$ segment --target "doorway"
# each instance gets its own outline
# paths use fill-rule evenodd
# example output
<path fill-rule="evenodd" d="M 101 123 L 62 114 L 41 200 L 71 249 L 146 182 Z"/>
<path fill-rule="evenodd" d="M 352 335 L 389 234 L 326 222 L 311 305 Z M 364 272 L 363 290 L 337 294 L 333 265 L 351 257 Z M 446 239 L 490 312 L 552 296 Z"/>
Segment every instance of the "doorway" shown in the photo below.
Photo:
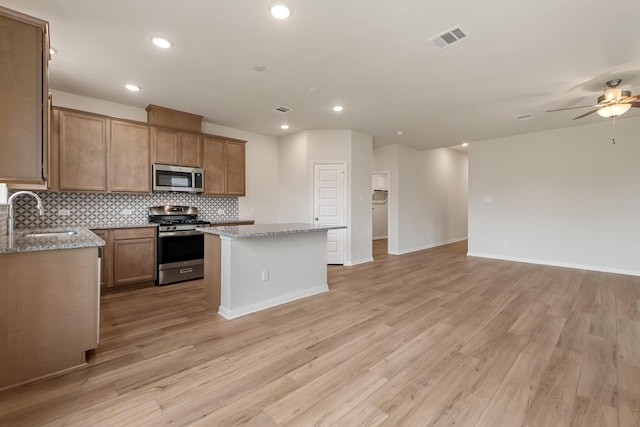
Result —
<path fill-rule="evenodd" d="M 346 225 L 345 192 L 345 163 L 314 163 L 313 168 L 314 177 L 313 180 L 313 192 L 314 198 L 313 206 L 314 224 L 321 225 Z M 345 256 L 345 229 L 327 231 L 327 264 L 344 264 Z"/>
<path fill-rule="evenodd" d="M 372 220 L 373 254 L 375 259 L 377 254 L 388 254 L 389 219 L 389 171 L 376 172 L 372 174 Z"/>

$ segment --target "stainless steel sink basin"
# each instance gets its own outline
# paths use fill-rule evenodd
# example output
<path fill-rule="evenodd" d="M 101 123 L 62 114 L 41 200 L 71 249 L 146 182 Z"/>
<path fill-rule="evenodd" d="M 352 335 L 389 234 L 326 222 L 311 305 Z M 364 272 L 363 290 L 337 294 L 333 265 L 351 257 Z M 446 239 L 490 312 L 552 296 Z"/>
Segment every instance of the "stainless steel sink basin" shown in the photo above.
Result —
<path fill-rule="evenodd" d="M 44 231 L 36 233 L 28 233 L 23 236 L 29 238 L 54 237 L 62 237 L 71 236 L 79 233 L 75 230 L 58 230 L 54 231 Z"/>

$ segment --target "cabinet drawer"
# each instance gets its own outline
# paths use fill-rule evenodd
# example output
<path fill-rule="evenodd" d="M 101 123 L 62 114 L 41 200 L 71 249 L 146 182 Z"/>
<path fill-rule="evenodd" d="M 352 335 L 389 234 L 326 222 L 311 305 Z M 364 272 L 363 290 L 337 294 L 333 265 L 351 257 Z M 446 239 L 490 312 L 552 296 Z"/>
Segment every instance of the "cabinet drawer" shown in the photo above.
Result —
<path fill-rule="evenodd" d="M 115 240 L 129 239 L 146 238 L 154 238 L 156 235 L 156 227 L 147 227 L 145 228 L 117 229 L 113 231 Z"/>

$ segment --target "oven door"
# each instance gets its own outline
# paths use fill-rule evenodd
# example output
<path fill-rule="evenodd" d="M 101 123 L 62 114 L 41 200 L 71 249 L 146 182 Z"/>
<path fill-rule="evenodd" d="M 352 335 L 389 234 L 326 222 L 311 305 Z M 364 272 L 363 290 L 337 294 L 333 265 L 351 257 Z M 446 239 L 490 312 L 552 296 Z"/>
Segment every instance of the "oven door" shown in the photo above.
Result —
<path fill-rule="evenodd" d="M 158 264 L 158 284 L 161 285 L 200 278 L 203 278 L 204 266 L 204 233 L 195 230 L 191 231 L 160 232 L 158 236 L 158 246 L 157 250 Z"/>

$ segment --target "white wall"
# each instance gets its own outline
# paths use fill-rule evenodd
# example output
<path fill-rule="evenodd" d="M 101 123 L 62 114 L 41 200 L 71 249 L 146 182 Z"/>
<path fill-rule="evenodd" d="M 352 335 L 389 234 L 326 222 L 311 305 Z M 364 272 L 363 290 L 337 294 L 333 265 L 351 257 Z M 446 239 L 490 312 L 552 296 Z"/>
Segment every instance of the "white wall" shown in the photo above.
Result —
<path fill-rule="evenodd" d="M 469 148 L 470 166 L 469 210 L 469 254 L 497 258 L 640 275 L 640 166 L 640 146 L 639 142 L 640 118 L 629 118 L 616 121 L 616 145 L 611 144 L 612 124 L 608 119 L 593 124 L 471 143 Z"/>
<path fill-rule="evenodd" d="M 371 187 L 371 175 L 373 168 L 373 137 L 356 131 L 351 131 L 351 145 L 350 174 L 351 184 L 350 188 L 351 212 L 349 219 L 349 226 L 351 230 L 351 238 L 350 265 L 373 261 L 372 252 L 372 210 Z"/>
<path fill-rule="evenodd" d="M 403 254 L 465 239 L 467 235 L 467 173 L 468 169 L 467 156 L 463 153 L 446 148 L 422 151 L 403 145 L 390 147 L 379 147 L 374 150 L 375 164 L 376 170 L 390 170 L 389 211 L 390 220 L 389 239 L 389 254 Z"/>
<path fill-rule="evenodd" d="M 278 202 L 279 198 L 278 175 L 279 163 L 277 138 L 243 131 L 218 125 L 211 123 L 203 122 L 202 132 L 246 140 L 246 197 L 238 197 L 239 203 L 239 218 L 244 219 L 254 219 L 258 223 L 272 223 L 278 221 Z M 54 106 L 70 108 L 121 118 L 146 122 L 148 113 L 144 109 L 59 91 L 52 90 Z"/>
<path fill-rule="evenodd" d="M 279 218 L 281 222 L 313 222 L 312 195 L 309 191 L 311 184 L 307 154 L 308 145 L 306 131 L 280 138 L 279 155 L 279 185 L 280 189 L 279 210 Z"/>
<path fill-rule="evenodd" d="M 311 222 L 313 217 L 313 164 L 321 162 L 344 162 L 346 166 L 346 213 L 347 219 L 345 265 L 352 265 L 371 261 L 372 220 L 370 191 L 371 185 L 372 155 L 372 137 L 352 130 L 311 130 L 301 132 L 281 138 L 279 162 L 280 168 L 280 220 L 284 222 Z"/>

